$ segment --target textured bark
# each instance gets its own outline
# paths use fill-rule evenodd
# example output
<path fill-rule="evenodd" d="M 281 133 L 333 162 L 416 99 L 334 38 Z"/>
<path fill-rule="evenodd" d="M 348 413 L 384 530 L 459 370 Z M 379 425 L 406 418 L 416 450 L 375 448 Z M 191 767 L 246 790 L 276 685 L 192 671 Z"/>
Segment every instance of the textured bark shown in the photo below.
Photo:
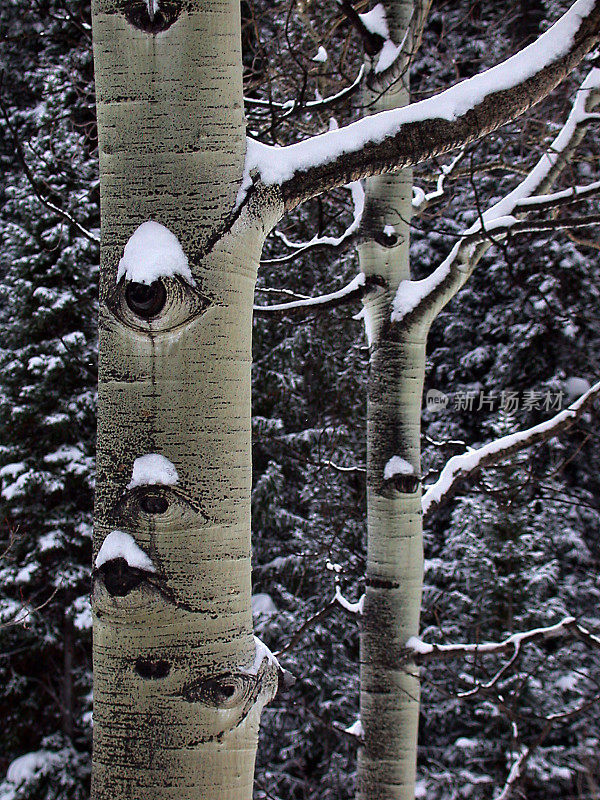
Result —
<path fill-rule="evenodd" d="M 367 180 L 364 231 L 370 240 L 359 249 L 361 269 L 369 276 L 378 277 L 385 287 L 366 296 L 364 312 L 371 342 L 367 421 L 367 568 L 365 598 L 361 620 L 361 689 L 360 712 L 364 741 L 359 751 L 357 800 L 411 800 L 414 796 L 419 706 L 418 668 L 402 659 L 407 638 L 418 635 L 422 580 L 422 522 L 420 504 L 420 411 L 425 362 L 424 339 L 394 337 L 390 327 L 391 304 L 400 280 L 409 279 L 409 239 L 412 210 L 412 172 L 408 169 L 399 173 L 382 175 Z M 405 106 L 409 101 L 407 75 L 384 94 L 367 92 L 366 103 L 374 112 Z M 386 5 L 392 40 L 402 41 L 413 12 L 411 0 L 397 0 Z M 385 464 L 396 455 L 412 465 L 415 474 L 384 479 Z"/>
<path fill-rule="evenodd" d="M 141 0 L 94 0 L 93 17 L 100 154 L 102 227 L 98 451 L 94 553 L 115 530 L 126 533 L 143 552 L 141 566 L 114 555 L 94 572 L 94 739 L 92 800 L 250 800 L 260 711 L 277 687 L 277 667 L 255 650 L 250 609 L 250 382 L 252 298 L 262 242 L 287 205 L 361 175 L 384 172 L 482 134 L 544 95 L 589 48 L 600 13 L 590 22 L 574 53 L 515 96 L 491 98 L 498 114 L 477 120 L 477 112 L 456 123 L 436 122 L 427 135 L 407 125 L 400 138 L 328 165 L 317 176 L 309 171 L 281 188 L 254 185 L 240 209 L 234 205 L 242 176 L 245 145 L 238 0 L 161 0 L 155 13 Z M 398 177 L 383 176 L 370 184 L 365 226 L 374 240 L 362 247 L 361 262 L 373 288 L 364 299 L 372 346 L 368 420 L 368 561 L 361 647 L 361 714 L 366 735 L 359 759 L 359 797 L 363 800 L 412 800 L 414 790 L 419 680 L 414 665 L 403 663 L 405 640 L 418 633 L 422 565 L 419 440 L 421 395 L 425 360 L 425 322 L 409 320 L 390 326 L 391 303 L 400 280 L 408 278 L 408 227 L 412 184 L 407 172 Z M 118 263 L 133 232 L 151 219 L 175 234 L 189 261 L 194 285 L 180 278 L 161 278 L 164 305 L 147 319 L 132 308 L 124 279 L 117 280 Z M 177 469 L 177 482 L 130 486 L 135 459 L 150 454 L 166 457 Z M 397 42 L 410 17 L 410 2 L 397 0 L 391 27 Z M 395 455 L 412 464 L 412 474 L 384 478 L 385 464 Z M 378 109 L 407 102 L 402 89 L 377 101 Z"/>
<path fill-rule="evenodd" d="M 170 2 L 150 21 L 145 5 L 115 0 L 97 0 L 93 10 L 94 41 L 100 149 L 102 237 L 97 498 L 94 553 L 113 529 L 127 532 L 151 559 L 155 572 L 129 568 L 123 559 L 112 559 L 94 574 L 94 760 L 92 797 L 96 800 L 167 800 L 250 800 L 260 710 L 276 689 L 276 668 L 266 657 L 253 674 L 255 654 L 250 605 L 250 387 L 252 298 L 258 261 L 270 215 L 247 204 L 237 218 L 232 212 L 243 169 L 245 134 L 242 106 L 239 7 L 237 0 Z M 196 286 L 174 277 L 163 280 L 167 300 L 163 310 L 147 322 L 128 308 L 123 280 L 117 283 L 117 266 L 127 241 L 140 224 L 152 218 L 176 234 L 189 260 Z M 177 484 L 129 487 L 134 459 L 153 452 L 168 457 L 178 472 Z"/>

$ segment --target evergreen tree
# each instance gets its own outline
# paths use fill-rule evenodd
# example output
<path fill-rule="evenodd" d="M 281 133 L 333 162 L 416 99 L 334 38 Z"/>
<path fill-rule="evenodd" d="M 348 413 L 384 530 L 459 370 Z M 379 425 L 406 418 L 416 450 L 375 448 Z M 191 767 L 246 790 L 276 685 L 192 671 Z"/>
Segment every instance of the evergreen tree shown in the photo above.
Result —
<path fill-rule="evenodd" d="M 67 220 L 71 216 L 84 228 L 99 228 L 91 54 L 87 4 L 57 2 L 32 8 L 16 2 L 3 10 L 1 56 L 5 70 L 2 91 L 1 150 L 4 172 L 0 216 L 3 244 L 0 260 L 0 405 L 2 504 L 0 527 L 0 711 L 3 721 L 0 772 L 8 777 L 0 786 L 2 798 L 84 798 L 88 794 L 91 704 L 89 570 L 91 551 L 91 513 L 94 474 L 97 244 Z"/>

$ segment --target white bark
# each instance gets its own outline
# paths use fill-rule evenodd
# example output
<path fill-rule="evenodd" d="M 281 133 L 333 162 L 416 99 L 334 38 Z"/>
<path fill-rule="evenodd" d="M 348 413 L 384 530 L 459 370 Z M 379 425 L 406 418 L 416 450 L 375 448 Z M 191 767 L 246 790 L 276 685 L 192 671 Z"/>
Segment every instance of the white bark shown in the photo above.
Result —
<path fill-rule="evenodd" d="M 113 530 L 124 531 L 151 563 L 114 556 L 100 565 L 94 575 L 94 760 L 92 797 L 96 800 L 250 800 L 259 716 L 277 686 L 277 668 L 267 656 L 256 666 L 250 600 L 250 397 L 251 321 L 254 280 L 270 213 L 246 207 L 234 222 L 231 216 L 243 169 L 245 134 L 243 114 L 238 0 L 160 4 L 153 24 L 174 10 L 178 19 L 161 33 L 143 31 L 135 24 L 149 24 L 144 4 L 98 0 L 94 8 L 94 39 L 100 149 L 102 221 L 98 467 L 94 553 Z M 163 277 L 164 307 L 146 319 L 127 293 L 132 284 L 117 278 L 117 267 L 127 242 L 142 222 L 158 221 L 177 237 L 190 266 L 194 285 L 180 277 Z M 132 481 L 134 460 L 153 453 L 172 463 L 178 480 Z M 157 292 L 155 283 L 141 292 Z"/>
<path fill-rule="evenodd" d="M 418 635 L 422 584 L 422 535 L 420 498 L 420 412 L 425 363 L 425 342 L 423 338 L 390 336 L 391 303 L 400 282 L 410 277 L 409 260 L 410 221 L 412 213 L 412 172 L 408 169 L 396 174 L 387 174 L 368 179 L 362 232 L 368 241 L 359 248 L 361 270 L 371 279 L 376 278 L 383 287 L 366 294 L 363 311 L 371 347 L 367 416 L 367 562 L 365 595 L 361 615 L 360 677 L 361 681 L 360 718 L 363 734 L 358 759 L 357 800 L 411 800 L 414 796 L 419 708 L 419 683 L 417 666 L 397 658 L 409 638 Z M 367 91 L 365 99 L 374 112 L 404 107 L 409 101 L 407 74 L 384 94 Z M 414 12 L 411 0 L 398 0 L 385 6 L 392 41 L 402 42 Z M 388 476 L 385 465 L 396 456 L 412 468 L 412 474 Z"/>
<path fill-rule="evenodd" d="M 142 0 L 95 0 L 93 14 L 101 174 L 102 234 L 98 456 L 95 556 L 110 533 L 123 532 L 112 558 L 102 558 L 94 575 L 94 747 L 93 800 L 250 800 L 260 710 L 277 686 L 277 665 L 253 640 L 250 606 L 250 377 L 252 296 L 263 240 L 282 213 L 307 197 L 359 177 L 387 172 L 473 139 L 513 117 L 549 92 L 598 40 L 600 0 L 584 0 L 589 9 L 569 51 L 512 90 L 484 98 L 481 105 L 455 120 L 437 120 L 427 140 L 422 123 L 404 125 L 379 146 L 366 142 L 348 158 L 329 160 L 269 188 L 257 181 L 240 196 L 246 138 L 242 110 L 239 8 L 238 0 L 163 0 L 149 9 Z M 398 178 L 381 177 L 370 185 L 364 229 L 376 239 L 362 248 L 360 263 L 375 289 L 365 297 L 365 315 L 372 345 L 368 419 L 368 561 L 361 644 L 361 711 L 366 736 L 359 763 L 359 796 L 364 800 L 413 800 L 419 681 L 414 665 L 400 665 L 407 640 L 418 633 L 421 578 L 420 417 L 427 320 L 419 316 L 391 325 L 391 304 L 399 285 L 409 278 L 407 256 L 412 187 L 408 172 Z M 150 287 L 118 277 L 118 264 L 133 233 L 151 219 L 175 235 L 191 272 L 155 280 Z M 135 481 L 134 461 L 150 454 L 169 460 L 168 480 Z M 390 27 L 395 37 L 410 21 L 410 2 L 397 0 Z M 411 465 L 412 471 L 386 476 L 386 466 L 394 456 Z M 406 103 L 401 90 L 381 102 Z"/>

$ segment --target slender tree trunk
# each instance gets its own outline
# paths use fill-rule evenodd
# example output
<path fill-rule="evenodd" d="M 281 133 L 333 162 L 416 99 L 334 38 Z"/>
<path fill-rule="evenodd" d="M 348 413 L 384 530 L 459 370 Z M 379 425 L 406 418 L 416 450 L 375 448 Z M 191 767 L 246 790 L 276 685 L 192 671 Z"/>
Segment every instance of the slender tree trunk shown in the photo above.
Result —
<path fill-rule="evenodd" d="M 361 693 L 360 712 L 364 741 L 358 755 L 358 800 L 412 800 L 414 795 L 419 705 L 418 669 L 412 665 L 400 667 L 402 650 L 408 638 L 418 634 L 422 579 L 422 529 L 420 473 L 420 429 L 421 397 L 425 364 L 425 334 L 401 333 L 390 325 L 391 303 L 401 280 L 410 279 L 409 239 L 412 210 L 412 170 L 367 179 L 364 227 L 371 240 L 360 248 L 361 269 L 368 275 L 377 275 L 385 280 L 385 288 L 366 297 L 364 314 L 371 346 L 367 420 L 367 525 L 368 529 L 366 591 L 361 624 Z M 408 75 L 383 95 L 371 91 L 366 98 L 373 112 L 404 106 L 409 102 Z M 386 5 L 391 39 L 401 43 L 412 16 L 412 2 L 397 0 Z"/>
<path fill-rule="evenodd" d="M 153 5 L 127 0 L 95 0 L 93 22 L 100 151 L 102 228 L 98 453 L 95 556 L 110 536 L 94 574 L 94 800 L 250 800 L 260 710 L 276 689 L 276 667 L 253 640 L 250 598 L 250 388 L 252 299 L 256 272 L 264 237 L 263 225 L 258 214 L 232 214 L 241 178 L 245 147 L 238 0 L 161 0 Z M 141 224 L 152 219 L 176 235 L 194 277 L 149 278 L 116 274 L 126 244 Z M 161 258 L 151 237 L 146 238 L 137 267 Z"/>

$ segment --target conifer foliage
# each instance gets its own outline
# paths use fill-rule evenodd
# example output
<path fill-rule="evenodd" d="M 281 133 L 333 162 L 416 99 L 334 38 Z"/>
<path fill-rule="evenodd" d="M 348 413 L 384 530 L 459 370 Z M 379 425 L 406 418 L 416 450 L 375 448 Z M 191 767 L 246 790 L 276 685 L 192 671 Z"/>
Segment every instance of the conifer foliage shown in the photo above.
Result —
<path fill-rule="evenodd" d="M 80 800 L 88 795 L 91 718 L 89 575 L 95 421 L 95 310 L 99 225 L 89 8 L 85 0 L 15 1 L 2 9 L 0 155 L 5 179 L 0 191 L 0 470 L 2 497 L 0 546 L 0 800 Z M 255 630 L 298 681 L 264 711 L 255 796 L 283 800 L 351 798 L 358 741 L 352 730 L 358 709 L 358 632 L 355 616 L 333 601 L 336 586 L 352 601 L 361 594 L 365 543 L 364 433 L 368 354 L 357 301 L 331 311 L 256 314 L 254 343 L 253 500 Z M 571 615 L 598 631 L 599 497 L 598 423 L 590 413 L 568 433 L 466 483 L 459 498 L 427 518 L 423 640 L 440 643 L 498 641 L 518 631 L 547 626 Z M 522 402 L 527 392 L 560 394 L 562 407 L 598 378 L 599 350 L 597 235 L 587 229 L 582 234 L 544 233 L 496 247 L 432 327 L 426 388 L 447 393 L 446 409 L 424 408 L 424 472 L 432 481 L 448 456 L 544 419 L 553 412 Z M 530 799 L 593 797 L 599 783 L 598 656 L 581 642 L 551 640 L 534 644 L 488 687 L 509 656 L 424 662 L 418 793 L 433 800 L 497 797 L 527 745 L 522 788 Z M 340 9 L 348 3 L 243 1 L 242 8 L 249 134 L 269 144 L 287 144 L 363 114 L 360 93 L 353 90 L 369 40 Z M 445 195 L 413 221 L 411 254 L 416 278 L 431 272 L 485 206 L 507 193 L 539 156 L 566 113 L 582 69 L 541 108 L 466 151 Z M 434 1 L 410 81 L 417 99 L 498 62 L 546 27 L 569 3 L 495 3 Z M 353 220 L 348 191 L 338 190 L 304 205 L 266 245 L 256 304 L 333 292 L 353 279 L 358 261 L 351 248 L 324 245 L 292 258 L 286 240 L 309 242 L 314 234 L 338 237 Z M 564 186 L 589 183 L 599 176 L 597 123 L 564 176 Z M 414 183 L 431 192 L 450 157 L 417 169 Z M 521 407 L 503 414 L 499 402 L 477 406 L 482 395 L 499 397 L 509 389 L 520 397 Z M 342 100 L 312 109 L 310 104 L 342 90 Z M 478 398 L 470 408 L 456 400 L 469 395 Z M 356 11 L 367 12 L 368 2 L 355 2 Z"/>
<path fill-rule="evenodd" d="M 3 8 L 0 43 L 3 72 L 0 142 L 3 175 L 0 218 L 3 245 L 0 257 L 0 473 L 2 477 L 2 513 L 0 524 L 0 711 L 3 722 L 0 762 L 1 798 L 84 798 L 88 792 L 91 699 L 89 577 L 94 462 L 96 333 L 95 312 L 98 230 L 86 236 L 69 218 L 86 230 L 99 228 L 93 86 L 87 4 L 52 2 L 33 5 L 16 2 Z"/>

